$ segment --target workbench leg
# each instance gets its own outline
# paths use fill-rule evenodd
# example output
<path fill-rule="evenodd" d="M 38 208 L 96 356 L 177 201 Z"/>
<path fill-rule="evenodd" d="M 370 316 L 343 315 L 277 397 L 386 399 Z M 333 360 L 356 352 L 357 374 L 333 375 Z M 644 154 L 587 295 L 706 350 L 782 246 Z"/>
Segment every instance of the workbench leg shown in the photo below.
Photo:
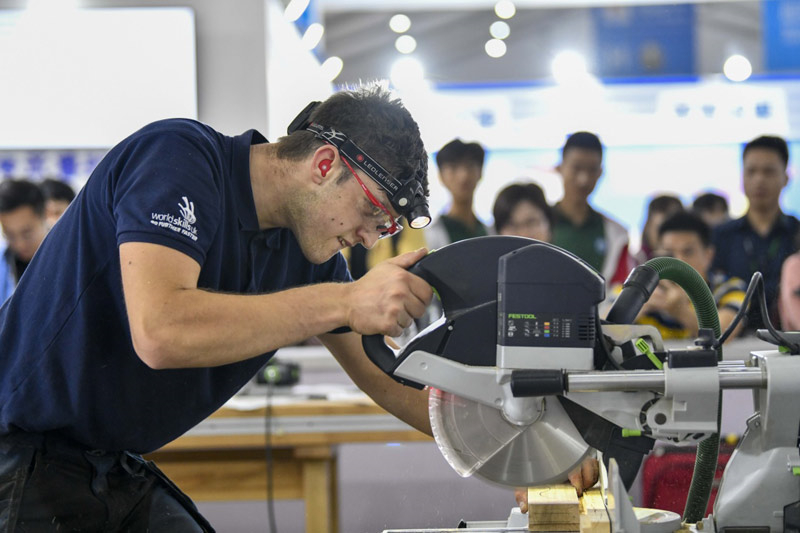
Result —
<path fill-rule="evenodd" d="M 337 513 L 335 507 L 337 501 L 335 471 L 334 463 L 335 457 L 330 447 L 315 447 L 313 448 L 300 448 L 296 450 L 296 457 L 302 460 L 303 478 L 303 496 L 305 504 L 306 531 L 317 533 L 337 533 Z"/>
<path fill-rule="evenodd" d="M 329 492 L 331 500 L 331 517 L 332 533 L 339 533 L 339 518 L 338 477 L 338 458 L 335 452 L 333 453 L 330 462 L 330 471 L 329 482 L 330 480 Z"/>

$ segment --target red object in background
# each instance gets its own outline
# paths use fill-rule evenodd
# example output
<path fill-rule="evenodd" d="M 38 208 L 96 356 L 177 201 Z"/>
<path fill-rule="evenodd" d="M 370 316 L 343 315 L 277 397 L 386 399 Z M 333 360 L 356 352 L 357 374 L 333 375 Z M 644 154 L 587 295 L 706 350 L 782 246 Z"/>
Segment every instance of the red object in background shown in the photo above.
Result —
<path fill-rule="evenodd" d="M 694 448 L 687 449 L 681 448 L 673 449 L 662 452 L 656 451 L 652 453 L 645 459 L 642 473 L 642 502 L 644 507 L 672 511 L 682 515 L 690 486 L 695 464 L 696 452 Z M 722 474 L 732 452 L 728 449 L 721 449 L 719 453 L 718 464 L 705 516 L 711 513 Z"/>

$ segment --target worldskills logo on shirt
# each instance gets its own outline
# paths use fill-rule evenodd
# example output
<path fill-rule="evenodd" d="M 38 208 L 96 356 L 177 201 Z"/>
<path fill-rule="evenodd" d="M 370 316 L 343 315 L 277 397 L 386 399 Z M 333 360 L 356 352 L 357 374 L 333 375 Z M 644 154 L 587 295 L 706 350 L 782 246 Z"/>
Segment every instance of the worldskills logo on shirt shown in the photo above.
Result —
<path fill-rule="evenodd" d="M 185 196 L 182 197 L 183 202 L 177 204 L 180 209 L 181 216 L 175 216 L 171 214 L 157 213 L 151 213 L 151 224 L 160 227 L 169 229 L 190 238 L 194 241 L 198 240 L 197 229 L 195 225 L 197 219 L 194 212 L 194 204 Z"/>
<path fill-rule="evenodd" d="M 183 217 L 189 224 L 193 224 L 196 222 L 196 218 L 194 214 L 194 206 L 193 202 L 190 202 L 186 196 L 183 196 L 182 199 L 186 205 L 182 205 L 179 203 L 178 205 L 181 211 Z"/>

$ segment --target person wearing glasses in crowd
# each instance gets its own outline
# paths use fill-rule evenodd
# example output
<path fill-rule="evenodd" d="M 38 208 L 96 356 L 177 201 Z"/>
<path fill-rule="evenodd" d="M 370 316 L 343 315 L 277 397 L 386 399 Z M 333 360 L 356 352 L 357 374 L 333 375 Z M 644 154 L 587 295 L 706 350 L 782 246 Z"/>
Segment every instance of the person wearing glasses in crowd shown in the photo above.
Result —
<path fill-rule="evenodd" d="M 11 296 L 33 257 L 47 234 L 48 228 L 45 218 L 45 200 L 41 190 L 37 185 L 27 180 L 6 179 L 0 183 L 0 224 L 6 244 L 0 263 L 0 303 L 4 302 Z"/>
<path fill-rule="evenodd" d="M 145 126 L 109 151 L 27 268 L 17 290 L 0 312 L 0 531 L 213 531 L 190 500 L 140 455 L 165 445 L 207 417 L 243 386 L 278 348 L 318 335 L 353 380 L 380 405 L 414 427 L 430 434 L 426 392 L 397 384 L 369 361 L 361 345 L 361 334 L 397 335 L 425 310 L 433 291 L 424 281 L 405 270 L 427 253 L 423 248 L 384 262 L 353 283 L 339 251 L 357 244 L 370 248 L 379 238 L 400 232 L 402 222 L 418 228 L 428 225 L 427 158 L 417 125 L 400 101 L 376 85 L 338 93 L 306 108 L 290 126 L 288 135 L 271 144 L 255 129 L 230 138 L 195 120 L 169 119 Z M 44 231 L 40 192 L 36 208 L 27 204 L 40 242 Z M 31 260 L 33 245 L 20 260 Z"/>

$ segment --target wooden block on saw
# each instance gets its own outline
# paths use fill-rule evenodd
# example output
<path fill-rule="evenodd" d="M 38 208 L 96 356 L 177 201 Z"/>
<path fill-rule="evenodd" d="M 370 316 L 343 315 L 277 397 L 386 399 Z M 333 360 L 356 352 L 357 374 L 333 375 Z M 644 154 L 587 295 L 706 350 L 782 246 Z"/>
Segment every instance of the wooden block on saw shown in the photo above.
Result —
<path fill-rule="evenodd" d="M 611 533 L 611 528 L 608 513 L 604 504 L 600 489 L 592 489 L 584 492 L 580 500 L 580 533 Z"/>
<path fill-rule="evenodd" d="M 576 489 L 568 484 L 528 487 L 528 507 L 529 531 L 575 532 L 580 531 L 580 507 Z"/>

